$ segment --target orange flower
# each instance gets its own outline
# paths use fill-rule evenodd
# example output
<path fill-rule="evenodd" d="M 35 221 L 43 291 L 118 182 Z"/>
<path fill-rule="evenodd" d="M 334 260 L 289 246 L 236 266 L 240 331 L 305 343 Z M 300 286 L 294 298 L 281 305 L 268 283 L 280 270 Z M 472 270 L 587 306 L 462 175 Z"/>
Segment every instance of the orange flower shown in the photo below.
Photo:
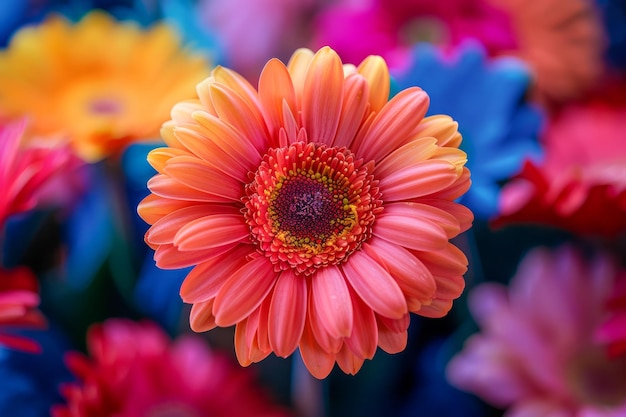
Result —
<path fill-rule="evenodd" d="M 596 85 L 604 71 L 603 60 L 606 43 L 601 20 L 595 2 L 588 0 L 486 0 L 509 15 L 519 46 L 510 53 L 528 62 L 536 76 L 535 93 L 540 100 L 559 102 L 578 97 Z"/>
<path fill-rule="evenodd" d="M 470 185 L 465 153 L 457 148 L 461 141 L 456 122 L 443 115 L 424 118 L 428 105 L 428 95 L 418 87 L 406 89 L 388 101 L 390 80 L 387 66 L 381 57 L 369 56 L 358 67 L 343 65 L 336 52 L 325 46 L 316 53 L 306 49 L 297 50 L 287 65 L 276 59 L 270 60 L 260 75 L 258 92 L 239 74 L 219 66 L 197 87 L 198 99 L 178 103 L 172 110 L 172 120 L 163 124 L 162 135 L 169 147 L 153 150 L 147 159 L 158 172 L 147 184 L 152 193 L 139 204 L 138 213 L 151 225 L 145 240 L 155 251 L 155 261 L 160 268 L 180 268 L 196 264 L 181 286 L 182 300 L 193 305 L 189 319 L 194 332 L 235 325 L 235 349 L 240 363 L 246 365 L 263 359 L 272 352 L 286 358 L 299 348 L 305 365 L 316 378 L 325 378 L 336 362 L 345 373 L 357 373 L 365 359 L 372 359 L 378 346 L 391 354 L 406 347 L 410 311 L 428 317 L 443 317 L 464 288 L 467 257 L 448 240 L 469 228 L 473 218 L 469 210 L 454 202 Z"/>
<path fill-rule="evenodd" d="M 174 103 L 193 94 L 195 84 L 208 75 L 210 69 L 202 57 L 191 55 L 182 49 L 175 32 L 164 24 L 155 25 L 150 30 L 142 30 L 131 23 L 118 23 L 102 11 L 93 11 L 74 26 L 59 16 L 51 16 L 39 26 L 24 28 L 17 32 L 6 49 L 0 53 L 0 113 L 9 119 L 29 115 L 29 137 L 45 137 L 46 141 L 69 141 L 80 156 L 90 162 L 99 160 L 120 150 L 131 142 L 143 139 L 152 139 L 158 135 L 161 124 L 168 119 L 168 113 Z"/>

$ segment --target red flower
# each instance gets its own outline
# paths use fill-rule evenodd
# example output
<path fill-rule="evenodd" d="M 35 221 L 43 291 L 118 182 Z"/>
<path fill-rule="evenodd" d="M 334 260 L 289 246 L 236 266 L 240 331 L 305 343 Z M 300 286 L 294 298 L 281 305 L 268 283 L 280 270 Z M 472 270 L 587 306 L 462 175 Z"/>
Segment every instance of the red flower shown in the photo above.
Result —
<path fill-rule="evenodd" d="M 539 166 L 528 161 L 518 177 L 504 187 L 501 197 L 501 216 L 493 223 L 497 226 L 514 223 L 533 223 L 549 225 L 583 235 L 598 235 L 612 238 L 626 231 L 626 144 L 623 133 L 624 121 L 626 117 L 626 106 L 617 107 L 595 102 L 584 105 L 573 105 L 566 108 L 551 120 L 543 139 L 545 148 L 545 161 Z"/>
<path fill-rule="evenodd" d="M 0 267 L 0 330 L 4 330 L 8 327 L 17 326 L 27 326 L 44 327 L 45 319 L 37 309 L 39 303 L 38 284 L 34 275 L 30 270 L 24 267 L 20 267 L 8 270 Z M 38 352 L 41 348 L 34 342 L 22 337 L 0 332 L 0 344 L 12 348 L 32 352 Z"/>
<path fill-rule="evenodd" d="M 67 404 L 54 406 L 52 410 L 52 417 L 146 417 L 169 416 L 188 417 L 219 416 L 240 417 L 248 416 L 269 417 L 285 417 L 290 414 L 279 406 L 272 404 L 252 379 L 252 374 L 236 366 L 226 357 L 209 350 L 205 343 L 196 336 L 183 336 L 172 343 L 157 325 L 147 322 L 138 323 L 122 319 L 110 319 L 104 323 L 93 326 L 88 333 L 88 357 L 78 353 L 70 353 L 67 358 L 67 364 L 80 381 L 63 386 L 61 390 Z"/>

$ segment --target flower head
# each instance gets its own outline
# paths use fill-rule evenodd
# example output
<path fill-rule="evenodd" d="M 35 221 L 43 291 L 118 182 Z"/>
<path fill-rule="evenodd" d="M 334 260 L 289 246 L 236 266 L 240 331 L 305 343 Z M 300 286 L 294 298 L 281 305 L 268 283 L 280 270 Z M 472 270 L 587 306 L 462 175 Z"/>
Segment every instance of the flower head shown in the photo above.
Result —
<path fill-rule="evenodd" d="M 163 330 L 151 322 L 134 322 L 122 319 L 111 319 L 93 326 L 88 332 L 88 356 L 73 352 L 66 356 L 68 366 L 78 379 L 76 383 L 63 384 L 61 390 L 67 404 L 52 407 L 52 417 L 129 417 L 142 416 L 151 417 L 166 416 L 189 417 L 214 416 L 246 416 L 287 417 L 290 413 L 272 402 L 254 381 L 251 374 L 233 365 L 228 357 L 210 350 L 204 342 L 194 336 L 183 336 L 171 342 Z"/>
<path fill-rule="evenodd" d="M 0 232 L 4 228 L 7 218 L 12 215 L 25 212 L 46 204 L 55 205 L 68 205 L 82 189 L 81 181 L 73 178 L 82 164 L 66 147 L 52 148 L 29 146 L 23 146 L 23 137 L 26 121 L 22 119 L 11 123 L 0 124 L 0 188 L 2 192 L 0 196 Z"/>
<path fill-rule="evenodd" d="M 469 207 L 478 217 L 489 218 L 497 213 L 500 184 L 519 172 L 525 159 L 539 159 L 542 153 L 538 140 L 543 115 L 538 108 L 529 104 L 524 98 L 531 83 L 531 74 L 524 63 L 514 58 L 504 58 L 488 59 L 484 48 L 477 44 L 468 42 L 448 53 L 440 49 L 427 44 L 421 44 L 413 48 L 410 64 L 406 69 L 393 74 L 398 86 L 405 88 L 412 85 L 419 85 L 428 92 L 430 99 L 429 114 L 445 113 L 450 115 L 459 122 L 463 141 L 460 147 L 468 153 L 468 167 L 472 173 L 472 188 L 460 199 L 461 203 Z M 476 102 L 480 102 L 480 107 L 476 108 Z"/>
<path fill-rule="evenodd" d="M 286 66 L 277 59 L 270 60 L 260 75 L 258 92 L 239 74 L 219 66 L 197 87 L 198 98 L 177 104 L 172 111 L 172 119 L 163 126 L 162 135 L 169 147 L 153 150 L 147 158 L 158 173 L 147 184 L 152 193 L 141 202 L 137 211 L 151 226 L 144 239 L 155 251 L 155 261 L 160 268 L 178 268 L 195 265 L 181 286 L 182 300 L 193 305 L 190 318 L 192 329 L 202 331 L 235 325 L 235 343 L 238 360 L 245 365 L 262 360 L 272 352 L 286 358 L 298 348 L 307 367 L 318 379 L 328 375 L 336 361 L 345 372 L 356 373 L 365 360 L 373 357 L 378 345 L 387 352 L 398 352 L 405 348 L 410 311 L 433 318 L 445 315 L 463 290 L 467 259 L 449 240 L 471 226 L 472 213 L 455 202 L 470 186 L 465 153 L 458 149 L 461 139 L 456 122 L 446 115 L 425 117 L 429 97 L 418 87 L 406 89 L 388 101 L 390 82 L 388 68 L 380 57 L 370 56 L 357 67 L 343 65 L 336 52 L 327 47 L 315 52 L 299 49 Z"/>
<path fill-rule="evenodd" d="M 24 266 L 11 269 L 0 268 L 0 327 L 3 331 L 0 335 L 0 344 L 11 348 L 33 352 L 39 352 L 39 345 L 23 337 L 4 332 L 7 328 L 16 326 L 35 327 L 44 327 L 45 319 L 37 309 L 39 305 L 38 285 L 36 278 L 32 272 Z"/>
<path fill-rule="evenodd" d="M 462 351 L 450 361 L 448 368 L 448 379 L 458 387 L 476 394 L 493 405 L 507 409 L 506 416 L 533 416 L 546 415 L 579 417 L 588 416 L 616 417 L 626 415 L 626 357 L 612 359 L 607 356 L 603 345 L 594 342 L 593 334 L 606 315 L 605 304 L 619 271 L 611 261 L 601 256 L 588 260 L 569 246 L 556 250 L 536 249 L 523 260 L 508 289 L 500 284 L 490 283 L 475 288 L 470 294 L 470 308 L 482 331 L 470 338 Z"/>
<path fill-rule="evenodd" d="M 118 152 L 131 142 L 158 136 L 160 126 L 166 119 L 172 104 L 193 93 L 194 85 L 208 74 L 208 66 L 202 57 L 189 54 L 181 48 L 174 31 L 164 24 L 158 24 L 147 30 L 142 30 L 135 24 L 117 22 L 102 11 L 94 11 L 85 16 L 79 23 L 72 24 L 59 16 L 51 16 L 38 26 L 24 28 L 16 32 L 8 47 L 0 53 L 0 114 L 10 118 L 28 115 L 30 120 L 27 136 L 32 140 L 43 140 L 47 142 L 69 142 L 77 153 L 87 161 L 96 161 Z"/>
<path fill-rule="evenodd" d="M 503 188 L 500 201 L 500 216 L 494 221 L 496 226 L 520 223 L 535 223 L 557 227 L 580 235 L 597 235 L 611 238 L 626 232 L 626 143 L 622 135 L 623 121 L 626 116 L 626 107 L 593 101 L 586 104 L 571 104 L 549 120 L 546 131 L 542 139 L 545 150 L 545 160 L 539 164 L 527 162 L 520 174 Z"/>
<path fill-rule="evenodd" d="M 608 312 L 606 319 L 600 324 L 595 333 L 595 340 L 600 343 L 606 346 L 609 357 L 626 357 L 626 272 L 624 272 L 616 281 L 611 295 L 607 301 L 606 308 Z"/>
<path fill-rule="evenodd" d="M 453 48 L 471 38 L 484 45 L 490 56 L 515 56 L 528 63 L 536 77 L 533 89 L 539 99 L 560 102 L 580 95 L 598 82 L 603 70 L 604 37 L 601 19 L 593 0 L 551 0 L 530 2 L 519 0 L 449 0 L 445 2 L 435 2 L 427 0 L 374 0 L 367 2 L 342 3 L 324 10 L 316 20 L 316 28 L 313 43 L 334 46 L 349 63 L 373 53 L 379 54 L 394 63 L 394 69 L 405 66 L 409 50 L 416 43 L 426 41 L 445 48 Z"/>

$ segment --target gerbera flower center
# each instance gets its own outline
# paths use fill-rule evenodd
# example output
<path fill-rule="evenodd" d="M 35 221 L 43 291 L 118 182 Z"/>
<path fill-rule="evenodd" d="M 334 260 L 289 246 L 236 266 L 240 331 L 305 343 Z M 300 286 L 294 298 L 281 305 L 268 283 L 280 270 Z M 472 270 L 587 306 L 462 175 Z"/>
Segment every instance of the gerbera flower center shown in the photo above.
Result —
<path fill-rule="evenodd" d="M 626 358 L 618 358 L 614 360 L 609 360 L 602 349 L 593 347 L 574 356 L 567 369 L 568 382 L 573 393 L 583 402 L 608 406 L 616 406 L 622 404 L 626 398 L 626 382 L 623 377 L 626 373 Z"/>
<path fill-rule="evenodd" d="M 344 148 L 330 148 L 323 145 L 297 143 L 288 147 L 270 150 L 255 173 L 254 179 L 247 187 L 246 209 L 245 213 L 246 219 L 251 227 L 252 237 L 263 254 L 271 259 L 277 269 L 294 268 L 297 273 L 311 274 L 317 268 L 342 262 L 370 236 L 375 214 L 383 208 L 376 182 L 362 161 L 355 161 L 352 153 Z"/>

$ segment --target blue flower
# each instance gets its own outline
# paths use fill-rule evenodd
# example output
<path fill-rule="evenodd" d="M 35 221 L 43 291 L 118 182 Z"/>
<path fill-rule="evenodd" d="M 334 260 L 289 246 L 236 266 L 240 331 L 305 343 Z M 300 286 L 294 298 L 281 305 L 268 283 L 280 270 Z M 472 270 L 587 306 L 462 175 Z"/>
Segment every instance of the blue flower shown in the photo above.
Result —
<path fill-rule="evenodd" d="M 526 158 L 537 159 L 542 153 L 537 139 L 543 120 L 542 111 L 525 101 L 525 95 L 531 81 L 530 73 L 522 62 L 513 58 L 488 59 L 481 45 L 469 42 L 459 47 L 452 56 L 445 56 L 443 51 L 429 44 L 419 44 L 414 49 L 410 66 L 403 73 L 393 74 L 397 87 L 402 89 L 412 86 L 419 86 L 427 92 L 431 101 L 428 115 L 447 114 L 459 122 L 459 130 L 463 136 L 462 149 L 468 153 L 468 166 L 472 176 L 472 186 L 460 201 L 471 209 L 478 218 L 488 219 L 497 213 L 497 203 L 500 190 L 499 184 L 518 172 Z"/>

